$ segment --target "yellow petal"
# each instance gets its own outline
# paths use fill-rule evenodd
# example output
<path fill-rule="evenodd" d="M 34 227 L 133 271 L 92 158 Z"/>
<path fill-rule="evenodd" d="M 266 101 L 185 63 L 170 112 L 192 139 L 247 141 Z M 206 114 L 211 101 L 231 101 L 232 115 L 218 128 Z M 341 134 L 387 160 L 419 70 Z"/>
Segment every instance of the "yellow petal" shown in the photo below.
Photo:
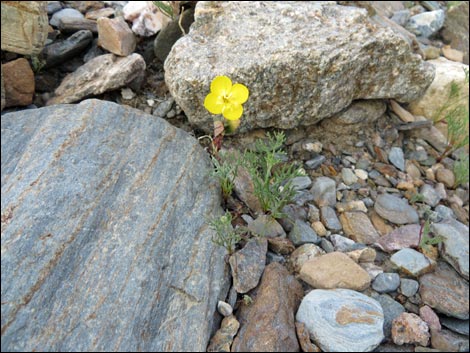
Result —
<path fill-rule="evenodd" d="M 243 108 L 241 104 L 226 104 L 223 109 L 222 112 L 223 116 L 228 120 L 236 120 L 240 118 L 243 113 Z"/>
<path fill-rule="evenodd" d="M 246 102 L 249 96 L 249 91 L 246 86 L 245 86 L 241 84 L 236 84 L 232 86 L 230 97 L 230 102 L 235 103 L 242 104 Z"/>
<path fill-rule="evenodd" d="M 213 93 L 209 93 L 206 97 L 204 101 L 204 106 L 210 113 L 215 114 L 221 114 L 224 106 L 223 101 L 223 99 L 217 95 Z"/>
<path fill-rule="evenodd" d="M 232 83 L 230 79 L 226 76 L 219 76 L 215 77 L 211 84 L 210 88 L 211 92 L 219 96 L 227 96 L 229 93 L 232 87 Z"/>

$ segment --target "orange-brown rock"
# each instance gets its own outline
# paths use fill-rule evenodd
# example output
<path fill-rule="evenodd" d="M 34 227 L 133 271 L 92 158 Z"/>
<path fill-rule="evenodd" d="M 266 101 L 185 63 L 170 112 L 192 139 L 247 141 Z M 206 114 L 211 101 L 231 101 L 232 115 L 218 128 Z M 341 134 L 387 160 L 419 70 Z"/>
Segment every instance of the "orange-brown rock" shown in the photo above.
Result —
<path fill-rule="evenodd" d="M 5 93 L 5 107 L 18 106 L 25 106 L 32 103 L 35 87 L 34 74 L 27 60 L 23 58 L 21 58 L 2 65 L 2 69 Z"/>

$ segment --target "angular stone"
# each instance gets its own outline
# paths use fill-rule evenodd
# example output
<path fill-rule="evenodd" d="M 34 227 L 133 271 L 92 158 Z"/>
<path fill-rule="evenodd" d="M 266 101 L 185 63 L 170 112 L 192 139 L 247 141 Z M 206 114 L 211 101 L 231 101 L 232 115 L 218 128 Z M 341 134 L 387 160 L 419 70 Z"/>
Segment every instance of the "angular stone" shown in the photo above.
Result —
<path fill-rule="evenodd" d="M 366 214 L 362 212 L 345 212 L 340 215 L 340 220 L 344 231 L 347 236 L 352 239 L 356 242 L 366 244 L 373 244 L 378 240 L 380 236 L 373 226 L 371 222 Z"/>
<path fill-rule="evenodd" d="M 268 215 L 259 215 L 255 220 L 248 224 L 248 230 L 254 235 L 262 237 L 266 237 L 270 238 L 275 237 L 286 237 L 286 233 L 280 224 L 272 217 Z"/>
<path fill-rule="evenodd" d="M 449 316 L 464 320 L 469 319 L 469 284 L 455 272 L 450 266 L 443 262 L 439 262 L 435 272 L 424 275 L 419 279 L 420 285 L 419 293 L 423 302 L 439 312 Z"/>
<path fill-rule="evenodd" d="M 320 208 L 321 216 L 321 220 L 327 229 L 334 231 L 338 231 L 342 229 L 342 225 L 336 214 L 335 210 L 332 207 L 326 206 Z"/>
<path fill-rule="evenodd" d="M 25 106 L 31 104 L 33 101 L 33 97 L 35 90 L 34 74 L 28 62 L 25 58 L 20 58 L 2 65 L 2 69 L 3 83 L 5 91 L 5 107 L 18 106 Z"/>
<path fill-rule="evenodd" d="M 424 184 L 421 188 L 419 193 L 424 196 L 423 197 L 423 202 L 431 206 L 432 207 L 434 207 L 440 203 L 441 197 L 434 187 L 428 184 Z"/>
<path fill-rule="evenodd" d="M 332 243 L 336 251 L 345 252 L 356 250 L 359 248 L 363 248 L 365 246 L 358 246 L 361 244 L 357 244 L 352 240 L 338 234 L 332 234 L 329 238 L 329 239 Z"/>
<path fill-rule="evenodd" d="M 391 222 L 397 224 L 418 223 L 419 219 L 418 214 L 415 209 L 408 204 L 407 200 L 399 198 L 396 196 L 389 194 L 382 194 L 377 197 L 376 204 L 375 202 L 374 206 L 375 211 L 382 217 Z"/>
<path fill-rule="evenodd" d="M 406 40 L 387 29 L 376 26 L 370 22 L 366 10 L 326 3 L 266 2 L 245 3 L 241 2 L 200 2 L 196 5 L 195 20 L 188 35 L 174 45 L 165 63 L 165 79 L 172 95 L 185 112 L 190 122 L 207 132 L 211 130 L 213 117 L 203 106 L 204 98 L 209 92 L 210 81 L 217 75 L 230 75 L 232 80 L 246 85 L 250 91 L 250 96 L 245 106 L 240 132 L 258 127 L 274 127 L 286 129 L 313 124 L 342 110 L 358 99 L 395 98 L 403 102 L 411 101 L 421 95 L 433 79 L 433 70 L 412 53 Z M 295 40 L 291 33 L 297 33 Z M 285 94 L 294 91 L 295 95 Z M 233 39 L 227 42 L 227 36 Z"/>
<path fill-rule="evenodd" d="M 393 320 L 392 327 L 392 338 L 394 343 L 400 345 L 411 343 L 412 344 L 418 344 L 422 346 L 427 346 L 430 338 L 429 329 L 427 325 L 420 317 L 415 314 L 411 313 L 403 313 Z"/>
<path fill-rule="evenodd" d="M 381 305 L 375 300 L 355 291 L 345 289 L 325 290 L 317 289 L 312 291 L 304 297 L 296 315 L 296 320 L 306 325 L 311 337 L 320 347 L 325 352 L 365 352 L 374 350 L 380 343 L 384 337 L 382 328 L 384 320 L 384 316 Z"/>
<path fill-rule="evenodd" d="M 469 63 L 469 3 L 466 1 L 462 1 L 451 7 L 447 12 L 443 29 L 441 32 L 442 37 L 448 42 L 450 42 L 451 47 L 460 50 L 464 53 L 464 57 L 463 62 L 468 65 Z"/>
<path fill-rule="evenodd" d="M 330 124 L 339 126 L 355 124 L 369 124 L 374 122 L 384 114 L 386 110 L 386 106 L 382 100 L 358 100 L 352 102 L 347 108 L 327 120 L 332 123 Z"/>
<path fill-rule="evenodd" d="M 95 34 L 98 34 L 97 22 L 93 20 L 85 19 L 87 18 L 81 18 L 65 17 L 59 20 L 59 30 L 63 33 L 73 33 L 82 30 L 86 30 L 90 31 Z"/>
<path fill-rule="evenodd" d="M 328 232 L 325 227 L 321 221 L 316 221 L 311 224 L 311 226 L 314 231 L 318 236 L 323 237 L 327 235 L 328 233 Z"/>
<path fill-rule="evenodd" d="M 127 4 L 122 8 L 125 20 L 132 22 L 132 31 L 136 34 L 143 37 L 148 37 L 153 35 L 167 26 L 171 19 L 161 11 L 156 10 L 155 6 L 152 2 L 134 1 L 125 3 Z M 176 4 L 172 4 L 174 5 L 179 6 Z"/>
<path fill-rule="evenodd" d="M 358 181 L 358 177 L 354 174 L 353 170 L 349 168 L 343 168 L 341 171 L 341 173 L 343 181 L 346 185 L 350 185 L 355 183 Z"/>
<path fill-rule="evenodd" d="M 238 168 L 237 174 L 234 180 L 234 190 L 239 199 L 245 203 L 254 213 L 258 214 L 262 214 L 263 210 L 259 200 L 254 193 L 254 186 L 253 181 L 248 171 L 244 167 L 240 166 Z"/>
<path fill-rule="evenodd" d="M 111 19 L 104 17 L 102 17 L 97 20 L 98 32 L 98 38 L 99 40 L 98 45 L 114 54 L 121 56 L 126 56 L 132 53 L 135 49 L 137 42 L 134 34 L 122 17 Z"/>
<path fill-rule="evenodd" d="M 294 226 L 296 219 L 305 222 L 307 219 L 307 212 L 304 207 L 294 204 L 288 204 L 282 208 L 281 212 L 286 216 L 277 220 L 282 226 L 286 232 L 290 232 Z"/>
<path fill-rule="evenodd" d="M 313 258 L 322 255 L 326 252 L 318 246 L 314 244 L 304 244 L 296 249 L 290 256 L 287 263 L 287 268 L 291 271 L 295 273 L 299 273 L 304 263 Z"/>
<path fill-rule="evenodd" d="M 96 351 L 113 349 L 117 351 L 204 351 L 207 346 L 218 300 L 225 298 L 229 283 L 224 259 L 225 249 L 210 242 L 214 233 L 207 227 L 206 218 L 222 213 L 219 187 L 217 181 L 207 177 L 212 167 L 211 161 L 196 139 L 167 123 L 135 109 L 100 100 L 87 100 L 77 105 L 54 106 L 1 115 L 2 142 L 2 278 L 2 350 L 41 351 L 53 349 L 67 351 Z"/>
<path fill-rule="evenodd" d="M 431 330 L 437 330 L 437 331 L 441 330 L 441 325 L 439 321 L 439 317 L 437 315 L 429 306 L 425 305 L 419 309 L 419 314 L 420 318 L 426 322 Z"/>
<path fill-rule="evenodd" d="M 272 263 L 266 267 L 258 290 L 251 306 L 244 306 L 240 309 L 239 318 L 241 325 L 240 331 L 233 343 L 232 352 L 294 352 L 299 351 L 299 345 L 296 335 L 294 314 L 297 310 L 303 295 L 302 285 L 292 276 L 291 276 L 283 266 L 277 263 Z"/>
<path fill-rule="evenodd" d="M 398 274 L 396 273 L 380 273 L 374 280 L 372 284 L 372 288 L 379 293 L 387 293 L 396 291 L 400 284 L 400 278 Z"/>
<path fill-rule="evenodd" d="M 98 18 L 103 17 L 110 17 L 114 15 L 115 14 L 115 10 L 111 7 L 107 7 L 109 8 L 96 9 L 98 10 L 88 11 L 85 15 L 85 17 L 86 19 L 95 20 L 95 22 Z"/>
<path fill-rule="evenodd" d="M 434 267 L 434 264 L 431 260 L 421 253 L 414 250 L 406 248 L 399 251 L 391 256 L 390 260 L 399 270 L 405 274 L 417 277 L 425 273 L 432 271 Z"/>
<path fill-rule="evenodd" d="M 317 347 L 311 342 L 309 333 L 305 325 L 305 324 L 298 322 L 295 323 L 296 328 L 297 338 L 298 338 L 302 353 L 303 352 L 320 352 L 319 348 Z"/>
<path fill-rule="evenodd" d="M 346 255 L 339 252 L 333 252 L 309 260 L 302 265 L 300 272 L 300 278 L 314 288 L 326 289 L 343 288 L 361 291 L 369 287 L 370 283 L 370 278 L 367 272 Z"/>
<path fill-rule="evenodd" d="M 417 292 L 419 288 L 419 284 L 417 281 L 410 279 L 402 278 L 400 284 L 400 293 L 407 297 L 411 297 L 415 295 Z"/>
<path fill-rule="evenodd" d="M 374 262 L 377 254 L 375 250 L 371 248 L 362 248 L 364 249 L 360 249 L 348 252 L 345 254 L 348 256 L 352 259 L 357 263 L 366 262 Z"/>
<path fill-rule="evenodd" d="M 319 244 L 321 240 L 312 228 L 307 223 L 300 220 L 296 220 L 293 227 L 291 231 L 288 235 L 289 238 L 295 246 L 299 246 L 304 244 L 309 243 Z"/>
<path fill-rule="evenodd" d="M 207 348 L 207 352 L 231 352 L 230 348 L 232 344 L 233 340 L 239 329 L 240 325 L 235 316 L 231 315 L 223 318 L 220 328 L 211 339 L 209 344 Z"/>
<path fill-rule="evenodd" d="M 311 187 L 312 185 L 312 180 L 307 176 L 300 176 L 292 179 L 292 186 L 297 190 L 303 190 Z"/>
<path fill-rule="evenodd" d="M 45 45 L 48 33 L 48 18 L 46 10 L 47 1 L 31 1 L 27 2 L 15 1 L 1 1 L 1 50 L 12 52 L 24 55 L 35 55 L 39 54 Z"/>
<path fill-rule="evenodd" d="M 469 320 L 460 320 L 452 318 L 446 317 L 442 317 L 441 320 L 442 326 L 443 326 L 449 329 L 454 332 L 467 336 L 469 336 Z"/>
<path fill-rule="evenodd" d="M 367 208 L 362 200 L 355 200 L 345 203 L 337 203 L 336 206 L 337 211 L 341 213 L 344 212 L 354 211 L 355 212 L 362 212 L 367 213 Z"/>
<path fill-rule="evenodd" d="M 293 244 L 291 240 L 284 238 L 280 237 L 268 238 L 270 237 L 267 238 L 268 242 L 268 248 L 272 251 L 278 254 L 287 255 L 291 253 L 295 250 L 295 246 Z"/>
<path fill-rule="evenodd" d="M 312 188 L 310 190 L 314 197 L 315 202 L 318 207 L 327 206 L 335 206 L 336 202 L 336 183 L 333 179 L 326 177 L 319 177 L 314 180 Z"/>
<path fill-rule="evenodd" d="M 465 73 L 464 69 L 468 69 L 468 65 L 451 61 L 441 57 L 437 59 L 427 61 L 435 67 L 436 71 L 435 77 L 429 88 L 421 98 L 410 103 L 409 107 L 411 112 L 415 115 L 423 116 L 432 121 L 436 114 L 448 101 L 452 82 L 454 82 L 461 88 L 461 95 L 462 99 L 460 102 L 468 107 L 468 99 L 463 97 L 468 97 L 469 91 L 468 83 L 465 83 Z M 426 135 L 429 133 L 428 129 L 420 129 L 422 134 Z"/>
<path fill-rule="evenodd" d="M 377 246 L 384 251 L 388 252 L 392 252 L 406 248 L 417 248 L 419 244 L 419 237 L 421 226 L 418 224 L 409 224 L 395 229 L 387 235 L 380 237 L 375 244 Z"/>
<path fill-rule="evenodd" d="M 402 171 L 405 171 L 405 163 L 404 154 L 402 149 L 398 147 L 392 147 L 390 151 L 388 156 L 389 160 L 394 166 Z"/>
<path fill-rule="evenodd" d="M 438 32 L 444 24 L 445 14 L 444 10 L 437 10 L 435 11 L 431 11 L 418 14 L 411 17 L 406 25 L 406 29 L 418 36 L 421 36 L 427 38 Z"/>
<path fill-rule="evenodd" d="M 47 105 L 75 102 L 85 97 L 96 95 L 122 87 L 141 77 L 144 73 L 146 65 L 144 60 L 141 55 L 134 53 L 127 57 L 118 57 L 112 54 L 107 54 L 99 56 L 89 61 L 74 72 L 66 76 L 60 85 L 55 91 L 55 96 L 47 102 Z"/>
<path fill-rule="evenodd" d="M 87 30 L 82 30 L 75 33 L 66 39 L 66 40 L 55 42 L 45 47 L 42 53 L 45 61 L 45 68 L 53 67 L 75 57 L 81 53 L 89 46 L 93 39 L 93 35 L 91 31 Z"/>
<path fill-rule="evenodd" d="M 4 83 L 3 72 L 3 66 L 1 66 L 1 110 L 2 112 L 6 104 L 6 95 Z"/>
<path fill-rule="evenodd" d="M 229 261 L 232 271 L 233 285 L 238 293 L 245 293 L 256 287 L 258 284 L 264 269 L 266 261 L 267 243 L 266 238 L 258 237 L 260 238 L 254 238 L 247 242 L 243 249 L 236 252 L 230 257 Z"/>
<path fill-rule="evenodd" d="M 384 323 L 383 328 L 385 337 L 389 338 L 391 337 L 392 323 L 394 319 L 404 312 L 405 312 L 405 308 L 399 303 L 386 294 L 376 295 L 372 295 L 372 298 L 378 301 L 382 307 L 384 315 Z"/>
<path fill-rule="evenodd" d="M 444 223 L 435 223 L 431 225 L 431 230 L 435 236 L 441 237 L 443 238 L 443 242 L 439 244 L 441 256 L 461 274 L 464 278 L 469 279 L 469 229 L 466 225 L 455 220 L 450 220 Z"/>

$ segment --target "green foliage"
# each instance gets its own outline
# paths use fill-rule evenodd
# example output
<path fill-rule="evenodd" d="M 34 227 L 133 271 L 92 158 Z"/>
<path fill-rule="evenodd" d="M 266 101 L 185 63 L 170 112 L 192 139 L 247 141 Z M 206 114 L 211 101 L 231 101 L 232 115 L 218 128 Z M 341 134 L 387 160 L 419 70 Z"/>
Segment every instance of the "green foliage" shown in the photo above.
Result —
<path fill-rule="evenodd" d="M 462 92 L 463 88 L 453 81 L 451 84 L 447 102 L 437 111 L 433 119 L 435 123 L 441 121 L 445 121 L 447 125 L 447 146 L 438 159 L 438 162 L 454 151 L 469 144 L 468 127 L 469 123 L 468 94 L 463 94 Z M 469 73 L 468 69 L 464 69 L 465 73 L 465 85 L 468 85 L 469 81 Z"/>
<path fill-rule="evenodd" d="M 424 195 L 420 193 L 416 193 L 409 199 L 411 200 L 409 200 L 411 204 L 415 204 L 417 202 L 423 202 L 424 200 Z"/>
<path fill-rule="evenodd" d="M 247 306 L 251 305 L 253 303 L 253 299 L 248 295 L 244 294 L 242 299 L 244 304 Z"/>
<path fill-rule="evenodd" d="M 427 219 L 422 227 L 420 231 L 420 237 L 419 246 L 421 249 L 425 249 L 427 247 L 434 245 L 440 244 L 444 239 L 442 236 L 432 237 L 429 236 L 430 232 L 430 223 L 429 219 Z"/>
<path fill-rule="evenodd" d="M 165 15 L 172 19 L 173 20 L 175 16 L 175 14 L 172 6 L 165 3 L 166 2 L 160 1 L 153 1 L 154 5 Z"/>
<path fill-rule="evenodd" d="M 450 10 L 451 8 L 456 6 L 463 2 L 464 1 L 448 1 L 447 4 L 447 9 Z"/>
<path fill-rule="evenodd" d="M 215 231 L 215 233 L 212 238 L 211 241 L 217 245 L 222 246 L 226 248 L 229 254 L 233 253 L 236 245 L 241 239 L 240 230 L 234 229 L 231 223 L 232 221 L 232 215 L 228 211 L 223 215 L 219 217 L 211 219 L 208 223 L 210 228 Z"/>
<path fill-rule="evenodd" d="M 456 187 L 463 184 L 468 182 L 469 180 L 469 155 L 466 153 L 462 152 L 459 156 L 459 157 L 455 162 L 453 169 L 455 177 L 455 184 L 454 186 Z"/>
<path fill-rule="evenodd" d="M 254 194 L 259 200 L 264 211 L 269 213 L 275 218 L 280 218 L 284 216 L 280 210 L 291 201 L 295 195 L 295 190 L 292 184 L 292 179 L 300 174 L 294 165 L 287 165 L 282 163 L 282 159 L 286 154 L 282 149 L 285 139 L 284 132 L 272 134 L 268 133 L 268 140 L 256 140 L 254 150 L 249 151 L 245 151 L 241 162 L 248 171 L 252 179 L 254 186 Z"/>
<path fill-rule="evenodd" d="M 239 162 L 234 153 L 226 152 L 228 153 L 219 152 L 219 158 L 212 156 L 212 161 L 214 165 L 214 169 L 212 173 L 213 176 L 217 177 L 221 185 L 222 190 L 224 198 L 227 199 L 231 194 L 233 190 L 235 176 L 236 178 Z"/>
<path fill-rule="evenodd" d="M 45 60 L 41 59 L 37 56 L 36 55 L 32 55 L 30 56 L 26 56 L 31 62 L 31 66 L 34 73 L 38 73 L 42 70 L 46 63 Z"/>

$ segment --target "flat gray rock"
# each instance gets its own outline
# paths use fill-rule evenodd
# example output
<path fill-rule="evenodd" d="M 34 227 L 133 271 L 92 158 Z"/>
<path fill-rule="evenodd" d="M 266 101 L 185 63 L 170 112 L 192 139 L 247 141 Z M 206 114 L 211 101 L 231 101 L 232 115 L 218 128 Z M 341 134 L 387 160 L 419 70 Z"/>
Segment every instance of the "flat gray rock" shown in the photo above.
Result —
<path fill-rule="evenodd" d="M 389 194 L 382 194 L 378 196 L 374 206 L 375 211 L 382 217 L 391 222 L 397 224 L 419 223 L 419 218 L 418 214 L 414 208 L 410 206 L 406 199 L 402 199 L 396 196 Z"/>
<path fill-rule="evenodd" d="M 417 251 L 412 249 L 407 248 L 399 251 L 392 255 L 390 259 L 391 263 L 395 265 L 399 270 L 405 274 L 417 277 L 425 273 L 430 272 L 433 268 L 434 264 L 431 260 L 421 253 Z"/>
<path fill-rule="evenodd" d="M 60 105 L 2 115 L 1 124 L 2 251 L 1 272 L 2 330 L 1 351 L 206 351 L 218 300 L 224 300 L 228 288 L 227 267 L 224 262 L 225 249 L 211 243 L 212 232 L 207 226 L 205 219 L 210 216 L 220 214 L 220 187 L 215 180 L 208 178 L 211 167 L 210 159 L 194 138 L 164 121 L 131 108 L 97 100 L 87 100 L 77 105 Z"/>
<path fill-rule="evenodd" d="M 466 225 L 455 220 L 451 220 L 446 222 L 432 224 L 431 229 L 436 236 L 440 236 L 443 238 L 443 242 L 439 246 L 442 257 L 458 271 L 464 278 L 469 279 L 469 229 Z"/>
<path fill-rule="evenodd" d="M 233 82 L 241 83 L 248 87 L 250 96 L 244 107 L 244 112 L 239 132 L 260 127 L 274 127 L 284 129 L 312 125 L 343 110 L 356 100 L 394 98 L 402 102 L 408 102 L 418 98 L 432 82 L 434 71 L 430 64 L 422 61 L 419 56 L 413 54 L 406 40 L 388 28 L 377 26 L 370 21 L 366 10 L 347 6 L 340 6 L 331 1 L 313 2 L 197 2 L 194 21 L 188 34 L 176 42 L 165 62 L 165 80 L 172 95 L 185 112 L 190 122 L 208 132 L 212 129 L 213 116 L 203 107 L 204 98 L 209 92 L 210 83 L 216 75 L 229 75 Z"/>
<path fill-rule="evenodd" d="M 335 180 L 327 177 L 319 177 L 314 180 L 313 185 L 310 191 L 313 195 L 315 203 L 318 207 L 327 206 L 335 206 L 336 202 L 336 184 Z"/>
<path fill-rule="evenodd" d="M 311 337 L 320 347 L 324 352 L 365 352 L 374 350 L 380 343 L 384 337 L 383 331 L 384 315 L 381 305 L 375 300 L 355 291 L 347 289 L 339 289 L 329 290 L 315 289 L 304 297 L 296 314 L 296 320 L 305 324 Z"/>

